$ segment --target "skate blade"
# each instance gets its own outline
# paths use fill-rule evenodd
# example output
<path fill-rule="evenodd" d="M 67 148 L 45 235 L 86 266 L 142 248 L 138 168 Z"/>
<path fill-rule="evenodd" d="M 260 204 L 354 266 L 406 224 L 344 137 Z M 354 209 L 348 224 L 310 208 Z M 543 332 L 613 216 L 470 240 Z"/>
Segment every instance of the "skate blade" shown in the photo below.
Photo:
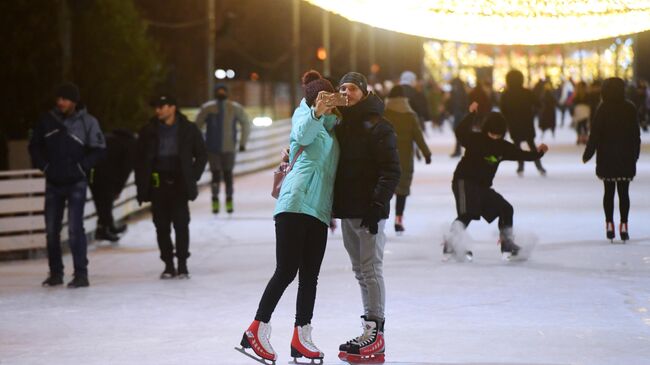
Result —
<path fill-rule="evenodd" d="M 354 355 L 348 354 L 348 355 L 345 361 L 352 365 L 373 364 L 383 364 L 385 361 L 385 354 L 378 354 L 367 357 L 363 357 L 359 355 Z"/>
<path fill-rule="evenodd" d="M 261 358 L 255 355 L 253 355 L 245 351 L 246 350 L 242 347 L 234 347 L 235 350 L 252 359 L 262 364 L 269 365 L 276 365 L 276 361 L 274 360 L 269 360 Z"/>
<path fill-rule="evenodd" d="M 323 360 L 322 358 L 318 359 L 308 359 L 311 361 L 307 362 L 307 360 L 304 360 L 304 361 L 294 357 L 292 361 L 291 359 L 288 363 L 294 365 L 321 365 L 323 364 Z"/>
<path fill-rule="evenodd" d="M 528 260 L 528 257 L 524 256 L 520 253 L 517 255 L 512 255 L 512 254 L 508 252 L 504 252 L 503 254 L 502 252 L 502 260 L 508 262 L 523 262 Z"/>

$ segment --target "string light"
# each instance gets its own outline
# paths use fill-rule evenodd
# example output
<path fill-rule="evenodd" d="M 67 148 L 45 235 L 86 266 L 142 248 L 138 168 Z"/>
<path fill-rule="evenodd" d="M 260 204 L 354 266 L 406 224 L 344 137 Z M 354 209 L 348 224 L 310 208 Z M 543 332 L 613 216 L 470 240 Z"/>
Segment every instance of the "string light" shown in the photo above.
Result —
<path fill-rule="evenodd" d="M 393 0 L 304 0 L 310 3 L 354 21 L 360 22 L 376 27 L 427 38 L 470 43 L 504 45 L 534 45 L 575 43 L 615 37 L 650 30 L 650 0 L 564 0 L 401 0 L 397 2 Z"/>

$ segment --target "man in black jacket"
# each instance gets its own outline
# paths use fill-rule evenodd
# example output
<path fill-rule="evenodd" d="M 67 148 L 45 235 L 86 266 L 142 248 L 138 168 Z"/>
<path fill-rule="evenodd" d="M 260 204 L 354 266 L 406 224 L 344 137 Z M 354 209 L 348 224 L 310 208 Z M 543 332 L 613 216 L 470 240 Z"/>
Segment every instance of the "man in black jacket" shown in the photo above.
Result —
<path fill-rule="evenodd" d="M 365 331 L 363 335 L 340 346 L 339 358 L 350 361 L 359 361 L 370 358 L 381 360 L 384 356 L 384 341 L 383 334 L 384 320 L 385 290 L 383 276 L 383 255 L 385 242 L 384 227 L 389 214 L 390 202 L 400 178 L 400 170 L 395 133 L 390 122 L 383 118 L 384 104 L 375 94 L 368 93 L 366 77 L 360 73 L 350 72 L 340 80 L 339 91 L 347 95 L 349 106 L 339 108 L 343 116 L 342 121 L 336 128 L 336 133 L 340 146 L 340 158 L 338 166 L 334 192 L 333 214 L 336 218 L 340 218 L 345 246 L 352 263 L 352 267 L 361 289 L 364 311 L 363 319 Z"/>
<path fill-rule="evenodd" d="M 161 279 L 180 278 L 189 278 L 187 260 L 190 255 L 189 248 L 189 229 L 190 215 L 188 201 L 193 200 L 198 196 L 197 182 L 200 178 L 207 162 L 207 154 L 200 130 L 178 111 L 175 99 L 163 94 L 152 103 L 157 114 L 139 131 L 135 170 L 137 190 L 137 198 L 140 203 L 151 201 L 153 218 L 162 260 L 165 264 L 165 269 L 161 275 Z M 176 248 L 175 253 L 178 263 L 178 272 L 174 264 L 174 248 L 171 238 L 171 227 L 173 223 L 176 239 Z"/>
<path fill-rule="evenodd" d="M 130 131 L 123 129 L 117 129 L 106 134 L 106 157 L 100 161 L 95 168 L 90 187 L 97 214 L 97 228 L 95 232 L 95 239 L 115 242 L 119 240 L 119 235 L 127 229 L 126 225 L 116 225 L 113 215 L 114 201 L 118 199 L 133 169 L 133 158 L 135 151 L 136 135 Z"/>
<path fill-rule="evenodd" d="M 88 177 L 99 159 L 103 158 L 105 147 L 105 141 L 97 119 L 88 113 L 80 101 L 80 94 L 76 84 L 66 83 L 58 88 L 56 95 L 56 107 L 42 116 L 33 130 L 29 145 L 29 150 L 33 165 L 44 173 L 46 178 L 45 199 L 45 220 L 50 273 L 48 278 L 43 282 L 43 286 L 57 286 L 63 283 L 64 266 L 62 260 L 60 234 L 66 202 L 68 209 L 68 219 L 69 245 L 72 253 L 74 266 L 74 279 L 68 284 L 68 288 L 89 287 L 88 275 L 87 242 L 84 226 L 84 210 L 86 199 Z"/>
<path fill-rule="evenodd" d="M 549 150 L 545 144 L 540 145 L 536 151 L 523 151 L 513 144 L 503 139 L 506 131 L 506 121 L 500 113 L 494 112 L 488 113 L 481 132 L 472 132 L 472 126 L 477 115 L 478 103 L 474 102 L 469 106 L 470 113 L 462 121 L 455 130 L 457 140 L 466 150 L 454 173 L 452 188 L 456 202 L 458 216 L 452 225 L 451 232 L 445 239 L 443 251 L 445 255 L 455 254 L 458 259 L 471 258 L 471 251 L 461 250 L 462 243 L 462 234 L 472 220 L 478 220 L 482 217 L 490 223 L 498 217 L 499 223 L 501 250 L 506 260 L 518 256 L 520 247 L 514 243 L 512 232 L 514 210 L 511 204 L 492 188 L 493 180 L 501 161 L 508 160 L 523 160 L 530 161 L 539 159 Z"/>

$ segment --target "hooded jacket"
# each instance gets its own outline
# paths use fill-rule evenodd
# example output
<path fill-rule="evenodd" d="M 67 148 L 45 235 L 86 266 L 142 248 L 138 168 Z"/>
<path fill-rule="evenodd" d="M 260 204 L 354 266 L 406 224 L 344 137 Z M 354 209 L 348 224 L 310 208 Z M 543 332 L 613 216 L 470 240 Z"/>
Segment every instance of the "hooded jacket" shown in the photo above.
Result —
<path fill-rule="evenodd" d="M 181 113 L 176 112 L 176 123 L 178 123 L 178 152 L 180 177 L 184 190 L 179 193 L 189 200 L 194 200 L 198 195 L 197 182 L 200 178 L 207 162 L 207 155 L 203 139 L 200 130 Z M 140 130 L 136 148 L 135 177 L 137 188 L 137 198 L 140 203 L 151 200 L 152 180 L 152 173 L 156 172 L 154 168 L 158 153 L 159 139 L 159 119 L 154 117 Z"/>
<path fill-rule="evenodd" d="M 625 85 L 623 80 L 619 78 L 611 78 L 604 81 L 601 93 L 602 97 L 602 102 L 597 109 L 593 118 L 590 136 L 583 155 L 583 161 L 588 162 L 596 152 L 596 175 L 602 179 L 632 179 L 636 173 L 636 165 L 640 152 L 640 133 L 635 106 L 629 101 L 625 99 Z"/>
<path fill-rule="evenodd" d="M 290 162 L 294 159 L 300 147 L 305 147 L 291 170 L 284 179 L 279 197 L 275 208 L 274 215 L 286 212 L 300 213 L 309 215 L 318 219 L 325 224 L 329 225 L 331 218 L 333 199 L 333 190 L 339 156 L 339 146 L 334 131 L 336 120 L 336 115 L 324 115 L 315 120 L 312 110 L 303 98 L 299 106 L 295 111 L 292 117 L 292 125 L 290 141 Z"/>
<path fill-rule="evenodd" d="M 68 116 L 63 114 L 55 108 L 42 115 L 32 132 L 29 145 L 29 150 L 33 165 L 44 172 L 47 182 L 56 185 L 74 184 L 85 179 L 89 176 L 90 171 L 105 154 L 105 140 L 97 119 L 88 113 L 83 105 L 78 104 L 75 112 Z"/>
<path fill-rule="evenodd" d="M 518 86 L 516 87 L 509 87 L 503 94 L 501 98 L 500 109 L 506 120 L 511 139 L 516 142 L 535 138 L 535 134 L 534 119 L 536 110 L 539 106 L 539 102 L 532 91 Z"/>
<path fill-rule="evenodd" d="M 336 218 L 363 218 L 374 203 L 383 207 L 382 218 L 387 218 L 389 214 L 389 203 L 394 193 L 400 178 L 400 169 L 396 135 L 391 123 L 382 117 L 384 110 L 384 103 L 372 92 L 368 96 L 353 106 L 339 108 L 343 116 L 341 123 L 335 128 L 341 151 L 337 172 L 334 193 L 334 204 L 333 213 Z"/>

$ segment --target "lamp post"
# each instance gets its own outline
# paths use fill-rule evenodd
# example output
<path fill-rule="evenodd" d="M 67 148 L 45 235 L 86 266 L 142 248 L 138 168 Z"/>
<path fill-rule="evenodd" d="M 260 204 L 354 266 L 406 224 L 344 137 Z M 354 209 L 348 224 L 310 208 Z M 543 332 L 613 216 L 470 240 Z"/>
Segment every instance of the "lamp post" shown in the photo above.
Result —
<path fill-rule="evenodd" d="M 323 60 L 323 74 L 325 77 L 329 77 L 331 72 L 330 67 L 330 59 L 329 55 L 330 51 L 330 31 L 329 16 L 329 12 L 323 9 L 322 14 L 322 26 L 323 44 L 325 52 L 325 56 Z"/>
<path fill-rule="evenodd" d="M 214 80 L 215 56 L 216 28 L 215 0 L 207 0 L 206 5 L 207 17 L 208 21 L 206 38 L 207 42 L 207 51 L 206 68 L 208 81 L 207 84 L 207 91 L 206 100 L 210 100 L 213 92 Z"/>

